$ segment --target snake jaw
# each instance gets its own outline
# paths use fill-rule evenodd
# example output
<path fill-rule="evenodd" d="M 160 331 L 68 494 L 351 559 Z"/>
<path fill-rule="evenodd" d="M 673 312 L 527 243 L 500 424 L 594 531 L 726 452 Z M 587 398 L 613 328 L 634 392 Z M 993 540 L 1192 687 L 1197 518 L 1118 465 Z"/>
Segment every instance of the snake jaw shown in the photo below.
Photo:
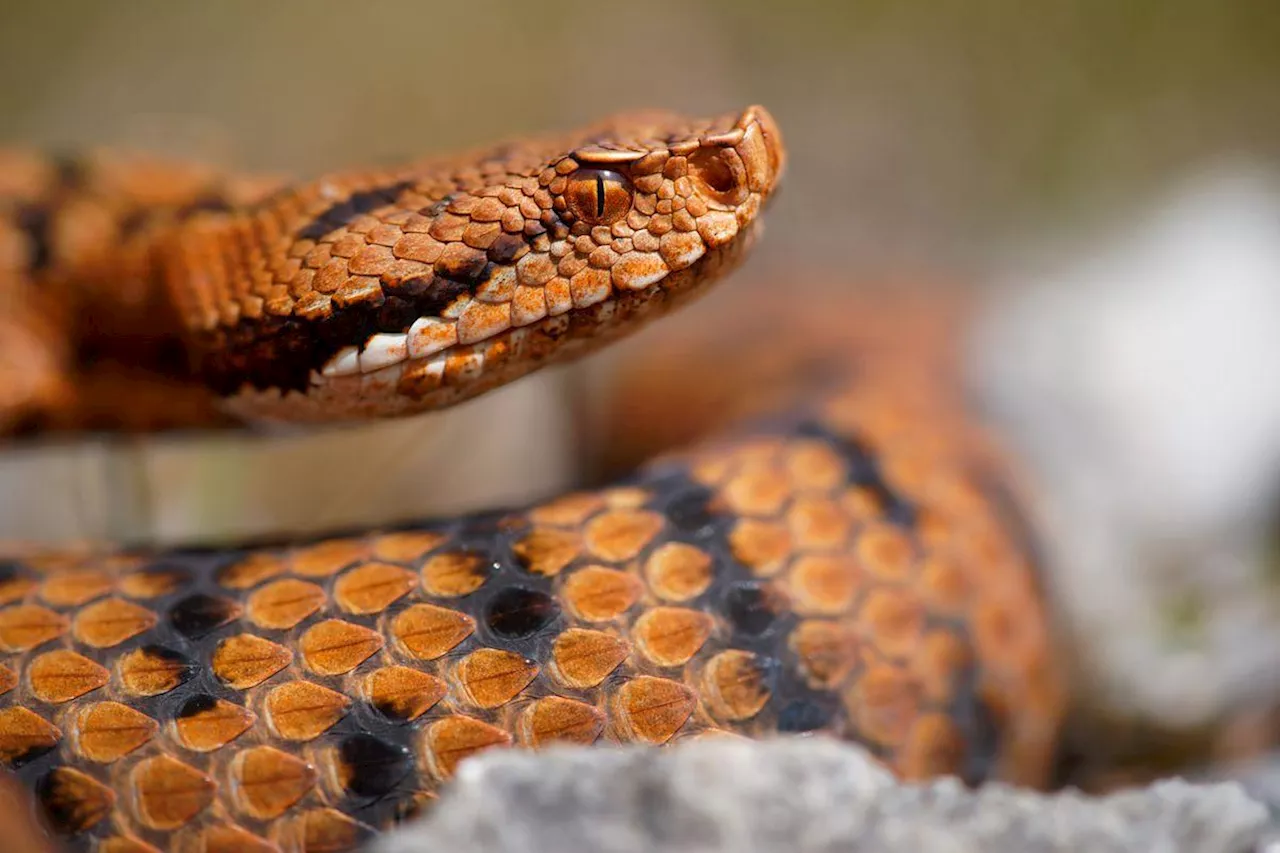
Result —
<path fill-rule="evenodd" d="M 453 405 L 552 362 L 575 357 L 634 330 L 717 281 L 752 243 L 751 234 L 786 165 L 781 136 L 767 111 L 755 105 L 740 113 L 702 121 L 659 112 L 619 116 L 567 137 L 533 140 L 389 174 L 327 179 L 323 201 L 313 186 L 303 186 L 256 213 L 258 221 L 222 243 L 256 258 L 235 258 L 230 275 L 245 279 L 198 286 L 223 298 L 257 298 L 258 317 L 194 317 L 206 375 L 234 415 L 251 420 L 329 421 L 400 415 Z M 272 245 L 263 245 L 262 233 L 281 233 Z M 192 250 L 208 251 L 197 239 Z"/>

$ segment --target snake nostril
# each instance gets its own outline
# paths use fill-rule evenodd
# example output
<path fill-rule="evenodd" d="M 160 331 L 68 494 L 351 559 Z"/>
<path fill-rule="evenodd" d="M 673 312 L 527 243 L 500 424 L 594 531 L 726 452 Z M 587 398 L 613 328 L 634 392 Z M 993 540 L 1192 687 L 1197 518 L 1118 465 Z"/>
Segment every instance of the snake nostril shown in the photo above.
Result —
<path fill-rule="evenodd" d="M 694 181 L 700 193 L 712 200 L 728 205 L 742 203 L 746 194 L 745 169 L 740 159 L 732 149 L 712 148 L 701 148 L 690 155 L 688 163 L 689 174 Z"/>
<path fill-rule="evenodd" d="M 709 149 L 701 149 L 692 156 L 690 163 L 690 169 L 693 174 L 715 192 L 723 193 L 732 190 L 734 186 L 734 178 L 732 170 L 720 151 L 716 151 Z"/>

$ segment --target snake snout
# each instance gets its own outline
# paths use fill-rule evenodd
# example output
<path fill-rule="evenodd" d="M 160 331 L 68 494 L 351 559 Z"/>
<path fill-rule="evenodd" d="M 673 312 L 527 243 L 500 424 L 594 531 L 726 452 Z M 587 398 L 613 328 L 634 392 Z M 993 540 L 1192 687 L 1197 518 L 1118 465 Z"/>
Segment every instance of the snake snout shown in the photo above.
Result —
<path fill-rule="evenodd" d="M 745 130 L 743 139 L 736 147 L 745 165 L 751 191 L 767 194 L 775 188 L 785 169 L 785 150 L 779 129 L 771 114 L 763 106 L 753 105 L 744 111 L 737 125 Z"/>
<path fill-rule="evenodd" d="M 707 135 L 699 139 L 700 147 L 688 156 L 688 170 L 698 194 L 714 208 L 729 210 L 739 207 L 754 194 L 762 200 L 775 188 L 783 165 L 784 155 L 781 140 L 773 119 L 763 107 L 753 106 L 746 110 L 729 130 Z"/>

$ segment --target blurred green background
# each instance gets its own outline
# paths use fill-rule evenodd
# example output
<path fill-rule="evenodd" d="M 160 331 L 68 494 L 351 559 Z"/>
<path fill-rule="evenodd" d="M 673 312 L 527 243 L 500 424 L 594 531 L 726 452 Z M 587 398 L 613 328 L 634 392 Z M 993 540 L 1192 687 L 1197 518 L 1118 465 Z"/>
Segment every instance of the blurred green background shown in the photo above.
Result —
<path fill-rule="evenodd" d="M 942 0 L 837 2 L 647 0 L 628 4 L 420 2 L 64 0 L 44 3 L 6 3 L 0 16 L 0 141 L 62 146 L 106 143 L 212 158 L 233 165 L 303 172 L 484 142 L 500 136 L 576 124 L 615 109 L 653 105 L 697 111 L 725 110 L 760 101 L 776 113 L 792 150 L 792 170 L 762 254 L 771 266 L 827 259 L 870 264 L 966 257 L 1025 227 L 1053 228 L 1112 208 L 1206 162 L 1225 157 L 1275 158 L 1280 151 L 1280 6 L 1272 0 L 1095 0 L 1040 2 Z"/>

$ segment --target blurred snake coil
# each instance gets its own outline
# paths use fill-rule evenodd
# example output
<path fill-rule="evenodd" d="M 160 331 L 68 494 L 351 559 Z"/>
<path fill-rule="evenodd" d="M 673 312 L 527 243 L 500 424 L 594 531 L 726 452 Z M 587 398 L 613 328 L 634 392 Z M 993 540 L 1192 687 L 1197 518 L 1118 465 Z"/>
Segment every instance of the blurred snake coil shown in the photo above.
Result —
<path fill-rule="evenodd" d="M 170 550 L 124 547 L 8 555 L 0 564 L 0 765 L 0 828 L 12 839 L 27 815 L 51 849 L 104 853 L 346 850 L 432 807 L 463 760 L 486 749 L 598 743 L 674 744 L 697 738 L 813 733 L 857 740 L 906 779 L 952 773 L 975 785 L 989 779 L 1046 784 L 1065 702 L 1035 564 L 999 452 L 966 414 L 957 391 L 909 358 L 879 358 L 842 333 L 877 323 L 874 314 L 796 300 L 793 316 L 764 313 L 735 341 L 744 416 L 688 445 L 668 449 L 611 485 L 551 497 L 529 506 L 306 541 Z M 626 114 L 566 135 L 526 138 L 452 157 L 295 183 L 104 153 L 57 159 L 21 151 L 0 152 L 0 422 L 7 434 L 374 419 L 446 407 L 625 335 L 696 296 L 730 272 L 750 247 L 787 162 L 780 130 L 761 106 L 704 121 L 661 112 Z M 634 416 L 656 418 L 660 387 Z"/>

